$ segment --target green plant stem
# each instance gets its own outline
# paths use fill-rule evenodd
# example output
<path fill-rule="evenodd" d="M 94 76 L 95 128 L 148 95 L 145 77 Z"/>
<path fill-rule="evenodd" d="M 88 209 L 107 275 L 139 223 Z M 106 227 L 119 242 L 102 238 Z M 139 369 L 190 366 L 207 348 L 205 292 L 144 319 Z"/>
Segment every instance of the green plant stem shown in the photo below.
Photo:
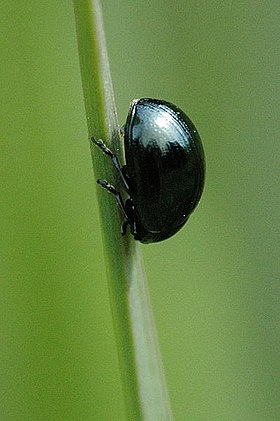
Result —
<path fill-rule="evenodd" d="M 104 252 L 106 264 L 111 305 L 119 357 L 128 420 L 163 421 L 172 419 L 168 396 L 166 389 L 151 309 L 144 270 L 138 246 L 131 236 L 121 237 L 120 232 L 121 218 L 113 197 L 100 188 L 97 191 L 99 202 L 103 233 Z M 103 29 L 99 0 L 73 0 L 74 6 L 82 82 L 89 137 L 101 138 L 115 150 L 119 150 L 119 132 Z M 105 178 L 111 181 L 115 176 L 113 172 L 111 161 L 98 150 L 91 142 L 92 158 L 95 178 Z M 118 179 L 114 182 L 118 186 Z"/>

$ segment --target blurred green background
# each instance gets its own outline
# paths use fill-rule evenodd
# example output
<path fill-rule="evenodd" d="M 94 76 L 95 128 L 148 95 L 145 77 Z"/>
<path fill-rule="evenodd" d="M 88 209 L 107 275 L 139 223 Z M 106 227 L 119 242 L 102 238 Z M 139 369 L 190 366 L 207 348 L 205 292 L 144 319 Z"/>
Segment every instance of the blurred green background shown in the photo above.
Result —
<path fill-rule="evenodd" d="M 279 67 L 280 1 L 158 1 L 103 0 L 103 10 L 107 41 L 120 122 L 124 122 L 130 100 L 144 95 L 172 101 L 185 110 L 197 125 L 204 143 L 207 160 L 207 182 L 200 206 L 183 230 L 166 242 L 142 247 L 173 411 L 175 420 L 237 420 L 278 420 L 280 411 L 279 380 L 279 139 L 280 131 L 279 110 L 280 100 Z M 123 421 L 125 416 L 106 281 L 98 214 L 81 87 L 72 3 L 67 0 L 42 2 L 2 0 L 0 7 L 1 31 L 1 118 L 0 122 L 1 144 L 1 270 L 0 420 L 24 420 Z"/>

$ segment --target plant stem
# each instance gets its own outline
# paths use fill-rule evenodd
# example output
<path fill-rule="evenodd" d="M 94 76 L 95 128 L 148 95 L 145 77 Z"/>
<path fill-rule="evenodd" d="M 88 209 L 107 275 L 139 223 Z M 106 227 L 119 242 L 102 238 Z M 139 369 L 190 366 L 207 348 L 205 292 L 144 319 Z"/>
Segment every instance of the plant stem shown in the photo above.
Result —
<path fill-rule="evenodd" d="M 145 275 L 138 245 L 129 234 L 123 239 L 120 234 L 120 216 L 113 197 L 100 188 L 97 192 L 99 201 L 103 233 L 104 252 L 106 264 L 111 306 L 126 404 L 128 420 L 163 421 L 172 419 L 163 373 L 149 298 Z M 103 138 L 114 150 L 119 149 L 119 133 L 111 79 L 106 49 L 100 5 L 98 0 L 73 0 L 74 6 L 82 82 L 89 137 Z M 91 142 L 91 150 L 95 177 L 105 178 L 109 180 L 114 179 L 111 161 L 98 150 Z M 117 186 L 119 181 L 115 180 Z"/>

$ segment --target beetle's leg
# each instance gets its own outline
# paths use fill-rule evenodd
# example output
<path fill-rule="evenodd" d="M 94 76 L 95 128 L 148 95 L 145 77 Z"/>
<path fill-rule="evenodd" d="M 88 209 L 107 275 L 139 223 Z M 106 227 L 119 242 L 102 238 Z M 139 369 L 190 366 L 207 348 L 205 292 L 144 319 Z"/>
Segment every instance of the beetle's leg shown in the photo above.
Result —
<path fill-rule="evenodd" d="M 126 179 L 122 170 L 122 168 L 119 161 L 117 157 L 105 144 L 101 139 L 97 140 L 93 137 L 92 136 L 91 140 L 95 145 L 101 149 L 101 151 L 110 157 L 114 166 L 118 173 L 120 177 L 125 189 L 128 193 L 129 190 L 129 187 Z"/>
<path fill-rule="evenodd" d="M 124 136 L 125 126 L 126 125 L 122 125 L 119 129 L 121 136 Z"/>
<path fill-rule="evenodd" d="M 121 195 L 112 184 L 111 185 L 108 181 L 99 179 L 97 182 L 99 184 L 105 189 L 111 193 L 115 195 L 117 202 L 120 208 L 124 215 L 126 221 L 130 224 L 130 219 L 126 211 L 126 207 L 123 200 Z"/>
<path fill-rule="evenodd" d="M 132 235 L 137 235 L 137 229 L 135 217 L 135 211 L 133 203 L 131 199 L 129 198 L 128 198 L 125 203 L 125 209 L 127 217 L 126 219 L 130 226 Z"/>
<path fill-rule="evenodd" d="M 127 227 L 129 223 L 127 219 L 125 219 L 122 224 L 121 227 L 121 233 L 123 237 L 125 235 L 127 231 Z"/>
<path fill-rule="evenodd" d="M 99 184 L 105 189 L 111 193 L 115 195 L 118 204 L 125 218 L 125 219 L 121 226 L 121 235 L 125 235 L 127 231 L 127 226 L 130 225 L 131 227 L 135 225 L 132 223 L 130 217 L 127 213 L 127 207 L 124 203 L 121 194 L 116 190 L 114 186 L 109 183 L 108 181 L 99 179 L 97 182 Z"/>
<path fill-rule="evenodd" d="M 127 181 L 128 183 L 129 181 L 129 177 L 127 173 L 127 167 L 125 164 L 122 168 L 122 172 L 124 177 Z M 129 194 L 129 191 L 128 192 Z"/>

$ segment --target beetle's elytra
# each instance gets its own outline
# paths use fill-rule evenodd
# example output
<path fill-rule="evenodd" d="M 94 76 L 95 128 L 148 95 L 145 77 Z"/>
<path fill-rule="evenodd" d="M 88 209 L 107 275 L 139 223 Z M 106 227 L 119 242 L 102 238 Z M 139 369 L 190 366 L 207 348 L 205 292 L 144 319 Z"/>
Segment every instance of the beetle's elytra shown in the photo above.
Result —
<path fill-rule="evenodd" d="M 204 185 L 205 171 L 205 164 L 203 147 L 198 133 L 194 125 L 184 112 L 171 103 L 157 99 L 143 98 L 132 101 L 124 128 L 125 164 L 122 168 L 115 154 L 100 140 L 91 139 L 103 152 L 111 157 L 112 161 L 120 176 L 124 188 L 130 197 L 124 202 L 120 193 L 109 183 L 105 180 L 97 180 L 100 185 L 115 195 L 125 218 L 122 228 L 124 234 L 128 225 L 134 238 L 143 243 L 159 242 L 172 236 L 184 225 L 200 200 Z"/>

